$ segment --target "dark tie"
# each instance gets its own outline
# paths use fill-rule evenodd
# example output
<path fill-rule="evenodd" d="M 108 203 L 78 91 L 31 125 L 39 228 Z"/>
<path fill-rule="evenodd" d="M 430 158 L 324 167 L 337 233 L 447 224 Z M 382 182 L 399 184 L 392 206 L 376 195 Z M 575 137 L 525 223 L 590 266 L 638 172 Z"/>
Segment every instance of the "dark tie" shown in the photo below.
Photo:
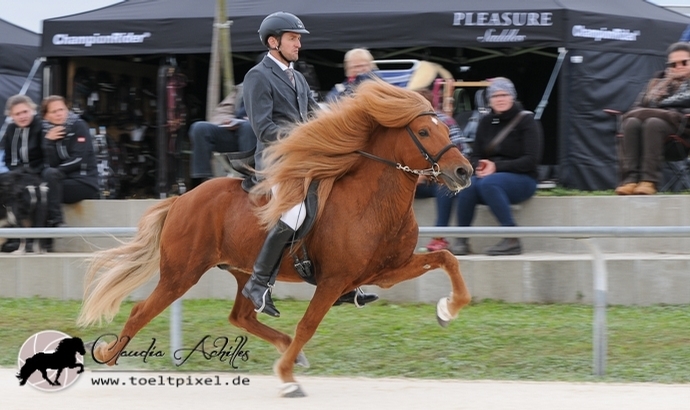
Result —
<path fill-rule="evenodd" d="M 295 86 L 295 82 L 293 69 L 291 68 L 287 68 L 285 71 L 293 86 L 294 88 Z"/>

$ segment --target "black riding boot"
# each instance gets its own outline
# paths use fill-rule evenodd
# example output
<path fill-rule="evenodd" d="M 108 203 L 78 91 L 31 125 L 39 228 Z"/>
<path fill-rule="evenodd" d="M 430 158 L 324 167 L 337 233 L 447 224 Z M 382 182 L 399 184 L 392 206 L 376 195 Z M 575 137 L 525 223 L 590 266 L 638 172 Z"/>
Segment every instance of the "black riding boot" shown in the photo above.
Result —
<path fill-rule="evenodd" d="M 262 312 L 274 317 L 279 317 L 280 315 L 271 298 L 272 287 L 275 280 L 274 273 L 279 266 L 285 245 L 295 232 L 295 231 L 282 221 L 278 221 L 278 223 L 269 233 L 254 265 L 252 276 L 243 289 L 242 294 L 254 303 L 256 312 Z"/>
<path fill-rule="evenodd" d="M 350 303 L 354 304 L 358 307 L 362 307 L 366 304 L 373 302 L 379 299 L 378 295 L 373 293 L 365 293 L 359 288 L 342 295 L 334 304 L 335 307 L 344 303 Z"/>

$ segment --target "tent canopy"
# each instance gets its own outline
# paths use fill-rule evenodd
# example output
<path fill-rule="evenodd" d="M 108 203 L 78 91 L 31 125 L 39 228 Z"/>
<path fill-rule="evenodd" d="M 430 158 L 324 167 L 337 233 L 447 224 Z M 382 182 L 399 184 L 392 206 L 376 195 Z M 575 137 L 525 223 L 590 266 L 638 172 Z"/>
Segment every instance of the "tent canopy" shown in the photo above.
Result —
<path fill-rule="evenodd" d="M 9 96 L 19 93 L 35 61 L 39 56 L 41 37 L 39 34 L 27 30 L 1 19 L 0 20 L 0 106 L 4 113 L 5 102 Z M 37 79 L 31 85 L 27 93 L 35 102 L 40 96 L 40 83 Z"/>
<path fill-rule="evenodd" d="M 484 55 L 475 59 L 482 78 L 503 74 L 514 80 L 522 98 L 543 90 L 556 57 L 555 48 L 565 48 L 568 52 L 550 106 L 551 111 L 544 116 L 545 140 L 550 152 L 557 152 L 560 184 L 581 189 L 609 189 L 616 185 L 615 121 L 603 114 L 603 108 L 627 109 L 653 72 L 663 68 L 666 46 L 677 41 L 690 22 L 690 18 L 642 0 L 488 0 L 437 0 L 426 2 L 415 0 L 368 0 L 328 1 L 286 0 L 279 2 L 264 0 L 235 0 L 228 3 L 227 16 L 231 23 L 232 52 L 236 53 L 265 51 L 256 33 L 263 18 L 273 11 L 289 11 L 300 17 L 311 34 L 303 37 L 303 51 L 347 50 L 358 46 L 376 50 L 392 50 L 390 56 L 399 55 L 400 50 L 443 48 Z M 130 0 L 94 11 L 43 21 L 42 55 L 50 57 L 182 54 L 210 54 L 216 0 Z M 479 61 L 495 56 L 512 58 L 533 51 L 540 53 L 518 68 L 503 59 L 491 64 L 483 64 Z M 444 50 L 443 54 L 449 64 L 459 64 L 458 54 Z"/>
<path fill-rule="evenodd" d="M 236 0 L 228 3 L 227 14 L 232 23 L 231 36 L 233 52 L 261 51 L 263 47 L 258 39 L 257 30 L 263 18 L 272 11 L 288 11 L 300 16 L 310 33 L 303 43 L 304 49 L 345 49 L 364 46 L 369 48 L 446 47 L 576 47 L 582 49 L 620 51 L 649 54 L 663 53 L 663 45 L 678 39 L 679 34 L 690 22 L 689 18 L 641 0 L 524 0 L 519 2 L 475 0 L 436 0 L 432 2 L 420 2 L 416 0 L 351 0 L 344 2 L 285 0 L 278 3 L 267 0 Z M 212 23 L 216 0 L 130 0 L 93 11 L 44 21 L 42 49 L 45 56 L 64 56 L 209 53 L 211 46 Z"/>

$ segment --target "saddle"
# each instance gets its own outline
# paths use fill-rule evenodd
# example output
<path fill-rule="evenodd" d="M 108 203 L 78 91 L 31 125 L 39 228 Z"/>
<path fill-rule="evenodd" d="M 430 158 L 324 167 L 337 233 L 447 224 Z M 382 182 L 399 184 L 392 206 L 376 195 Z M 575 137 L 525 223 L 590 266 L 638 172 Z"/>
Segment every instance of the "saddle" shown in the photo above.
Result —
<path fill-rule="evenodd" d="M 258 182 L 254 167 L 255 163 L 254 159 L 255 149 L 248 151 L 224 153 L 231 167 L 243 177 L 242 186 L 243 190 L 248 193 Z M 308 189 L 306 197 L 304 201 L 306 210 L 306 217 L 300 228 L 296 232 L 289 244 L 292 245 L 304 238 L 309 233 L 313 226 L 316 218 L 318 206 L 318 181 L 312 181 Z M 302 254 L 302 258 L 297 257 L 297 252 L 292 253 L 295 269 L 305 282 L 316 285 L 316 281 L 312 269 L 312 264 L 308 257 L 306 246 L 302 243 L 301 250 Z"/>

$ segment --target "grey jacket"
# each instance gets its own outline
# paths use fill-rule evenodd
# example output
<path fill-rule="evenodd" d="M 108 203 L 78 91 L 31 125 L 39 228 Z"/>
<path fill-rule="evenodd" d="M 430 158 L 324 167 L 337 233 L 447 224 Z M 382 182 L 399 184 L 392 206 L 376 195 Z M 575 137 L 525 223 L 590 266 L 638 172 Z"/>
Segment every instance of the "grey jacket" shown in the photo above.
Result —
<path fill-rule="evenodd" d="M 294 75 L 296 86 L 293 87 L 286 73 L 267 55 L 263 60 L 251 69 L 245 76 L 243 95 L 246 110 L 253 129 L 258 139 L 255 156 L 255 166 L 256 170 L 262 170 L 263 166 L 261 157 L 264 147 L 277 139 L 281 126 L 301 121 L 306 121 L 310 113 L 317 109 L 318 105 L 311 95 L 309 86 L 303 75 L 295 70 Z"/>

